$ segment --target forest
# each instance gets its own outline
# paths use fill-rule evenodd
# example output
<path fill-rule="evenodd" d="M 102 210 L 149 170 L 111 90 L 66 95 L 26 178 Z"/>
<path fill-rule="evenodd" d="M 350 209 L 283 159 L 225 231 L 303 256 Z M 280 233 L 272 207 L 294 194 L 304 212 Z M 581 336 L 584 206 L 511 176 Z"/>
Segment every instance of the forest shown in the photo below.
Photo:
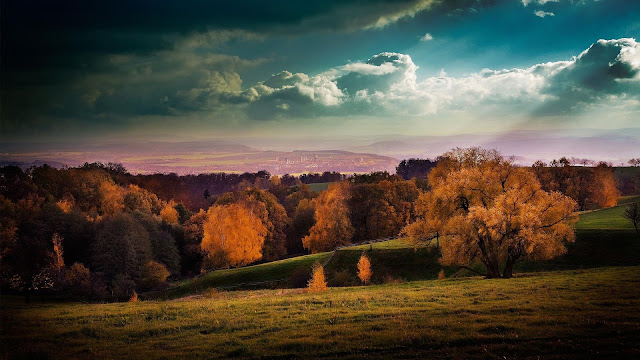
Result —
<path fill-rule="evenodd" d="M 195 176 L 178 176 L 174 174 L 134 175 L 118 164 L 86 164 L 80 167 L 56 169 L 45 165 L 24 170 L 13 166 L 0 168 L 0 247 L 2 292 L 32 296 L 41 295 L 82 299 L 90 301 L 124 301 L 138 293 L 161 290 L 167 287 L 167 281 L 191 277 L 214 270 L 272 261 L 302 254 L 330 251 L 340 246 L 403 234 L 417 240 L 457 236 L 462 223 L 447 223 L 446 219 L 460 209 L 458 196 L 450 197 L 456 183 L 478 181 L 478 187 L 494 176 L 505 176 L 520 193 L 504 192 L 501 196 L 521 196 L 531 192 L 528 212 L 533 213 L 536 207 L 558 208 L 554 226 L 522 227 L 522 232 L 529 231 L 544 235 L 546 227 L 554 230 L 548 236 L 572 240 L 572 230 L 558 228 L 573 212 L 615 206 L 619 195 L 640 192 L 640 179 L 637 172 L 626 172 L 607 164 L 577 165 L 564 158 L 549 164 L 537 162 L 530 168 L 514 166 L 494 152 L 481 149 L 459 149 L 433 160 L 419 159 L 402 160 L 395 175 L 384 172 L 356 175 L 333 173 L 273 176 L 266 172 L 235 174 L 214 173 Z M 487 276 L 500 276 L 497 264 L 505 258 L 492 258 L 483 250 L 446 246 L 454 241 L 442 245 L 443 263 L 466 265 L 475 255 L 487 265 Z M 548 239 L 537 239 L 534 245 L 539 258 L 549 258 L 562 251 Z M 314 192 L 306 183 L 332 182 L 326 191 Z M 465 163 L 483 158 L 488 166 L 465 168 Z M 495 215 L 478 214 L 476 220 L 487 224 L 495 220 Z M 468 197 L 464 201 L 484 203 L 488 194 Z M 449 174 L 465 170 L 457 180 Z M 517 253 L 509 247 L 509 259 Z M 525 255 L 524 250 L 518 250 L 516 258 Z M 532 194 L 550 194 L 544 199 Z"/>

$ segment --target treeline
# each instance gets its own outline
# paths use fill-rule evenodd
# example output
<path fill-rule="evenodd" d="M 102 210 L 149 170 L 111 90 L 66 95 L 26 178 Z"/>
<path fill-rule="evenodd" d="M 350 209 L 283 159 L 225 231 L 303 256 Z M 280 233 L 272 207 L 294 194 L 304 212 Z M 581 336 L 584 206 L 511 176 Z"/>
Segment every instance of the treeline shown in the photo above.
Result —
<path fill-rule="evenodd" d="M 214 269 L 245 265 L 259 261 L 270 261 L 297 254 L 332 250 L 337 246 L 396 235 L 416 218 L 417 199 L 430 189 L 426 176 L 438 161 L 411 159 L 400 163 L 396 174 L 381 172 L 346 177 L 338 173 L 275 177 L 266 172 L 239 174 L 212 174 L 192 176 L 162 175 L 131 175 L 119 164 L 89 164 L 76 168 L 57 169 L 47 166 L 33 167 L 25 171 L 13 166 L 0 168 L 0 270 L 2 290 L 34 294 L 38 293 L 69 294 L 90 299 L 125 299 L 137 292 L 164 288 L 167 279 L 190 276 Z M 594 167 L 575 166 L 562 160 L 551 164 L 537 163 L 532 168 L 545 190 L 562 192 L 576 201 L 582 210 L 614 205 L 619 194 L 613 168 L 605 163 Z M 327 190 L 317 194 L 303 182 L 334 182 Z"/>

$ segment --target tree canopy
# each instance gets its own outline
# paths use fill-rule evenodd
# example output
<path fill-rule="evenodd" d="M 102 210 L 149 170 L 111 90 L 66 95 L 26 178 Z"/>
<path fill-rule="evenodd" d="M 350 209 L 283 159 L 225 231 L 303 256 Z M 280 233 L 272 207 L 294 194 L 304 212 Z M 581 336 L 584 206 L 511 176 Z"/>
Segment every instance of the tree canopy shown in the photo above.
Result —
<path fill-rule="evenodd" d="M 259 216 L 253 213 L 252 210 L 241 204 L 234 203 L 226 205 L 214 205 L 207 212 L 207 218 L 204 224 L 204 235 L 201 245 L 203 251 L 206 255 L 205 261 L 208 268 L 220 268 L 245 265 L 262 258 L 262 250 L 267 230 Z"/>
<path fill-rule="evenodd" d="M 442 263 L 446 265 L 468 265 L 478 258 L 485 266 L 487 271 L 486 276 L 492 278 L 500 277 L 500 266 L 504 263 L 503 278 L 511 277 L 514 263 L 522 258 L 539 259 L 548 259 L 567 252 L 563 243 L 574 241 L 575 201 L 557 192 L 544 191 L 536 177 L 529 169 L 514 166 L 509 160 L 505 160 L 497 151 L 477 148 L 455 150 L 444 155 L 429 175 L 431 191 L 421 195 L 417 204 L 418 220 L 404 229 L 406 233 L 416 240 L 441 236 Z"/>

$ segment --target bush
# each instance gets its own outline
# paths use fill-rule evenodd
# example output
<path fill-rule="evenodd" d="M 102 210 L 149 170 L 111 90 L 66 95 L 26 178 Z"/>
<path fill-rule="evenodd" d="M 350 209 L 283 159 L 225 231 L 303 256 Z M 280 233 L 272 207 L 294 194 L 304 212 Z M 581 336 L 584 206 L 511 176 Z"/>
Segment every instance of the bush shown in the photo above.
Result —
<path fill-rule="evenodd" d="M 75 296 L 81 297 L 90 296 L 92 288 L 91 278 L 91 274 L 89 270 L 82 264 L 76 262 L 69 268 L 65 275 L 66 284 L 71 293 Z"/>
<path fill-rule="evenodd" d="M 357 265 L 358 269 L 358 276 L 363 284 L 368 284 L 370 281 L 372 275 L 371 264 L 369 259 L 366 254 L 363 253 L 361 256 Z"/>
<path fill-rule="evenodd" d="M 226 292 L 218 290 L 219 289 L 214 288 L 210 288 L 206 290 L 205 290 L 203 294 L 204 297 L 211 299 L 221 299 L 226 297 Z"/>
<path fill-rule="evenodd" d="M 128 300 L 132 297 L 135 292 L 135 283 L 128 274 L 117 274 L 111 284 L 111 294 L 114 299 L 120 301 L 124 301 Z"/>
<path fill-rule="evenodd" d="M 289 280 L 291 288 L 302 288 L 306 287 L 311 277 L 311 271 L 305 266 L 303 267 L 299 267 L 294 270 L 290 276 Z"/>
<path fill-rule="evenodd" d="M 163 264 L 153 261 L 149 261 L 143 269 L 142 274 L 142 278 L 140 282 L 140 287 L 146 290 L 150 290 L 156 288 L 165 282 L 170 273 Z"/>
<path fill-rule="evenodd" d="M 439 273 L 438 274 L 438 280 L 442 280 L 445 279 L 445 274 L 444 269 L 441 269 Z"/>
<path fill-rule="evenodd" d="M 315 263 L 313 267 L 312 277 L 308 284 L 308 292 L 319 292 L 327 290 L 327 285 L 324 273 L 323 267 L 319 263 Z"/>
<path fill-rule="evenodd" d="M 340 287 L 351 286 L 356 284 L 355 277 L 346 269 L 342 269 L 344 270 L 340 270 L 334 271 L 331 275 L 330 280 L 331 286 Z"/>

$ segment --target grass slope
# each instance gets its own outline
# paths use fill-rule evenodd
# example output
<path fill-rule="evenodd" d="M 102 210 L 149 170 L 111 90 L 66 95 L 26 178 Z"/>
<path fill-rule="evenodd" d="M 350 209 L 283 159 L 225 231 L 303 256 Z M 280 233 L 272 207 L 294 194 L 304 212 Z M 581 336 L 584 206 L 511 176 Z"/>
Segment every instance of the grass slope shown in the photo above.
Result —
<path fill-rule="evenodd" d="M 521 274 L 510 280 L 488 280 L 473 278 L 423 281 L 392 285 L 332 289 L 320 294 L 308 294 L 300 290 L 281 290 L 239 291 L 219 294 L 214 298 L 203 298 L 184 301 L 101 304 L 24 304 L 5 299 L 2 303 L 2 358 L 100 359 L 269 358 L 449 358 L 638 358 L 640 350 L 640 266 L 526 274 Z"/>
<path fill-rule="evenodd" d="M 638 196 L 622 197 L 619 206 L 611 208 L 582 213 L 576 227 L 576 242 L 567 246 L 568 252 L 563 256 L 549 261 L 535 262 L 523 262 L 516 265 L 515 272 L 559 270 L 621 265 L 640 265 L 640 242 L 630 222 L 622 217 L 626 204 L 639 198 Z M 438 262 L 439 254 L 432 248 L 415 245 L 404 239 L 399 239 L 370 245 L 365 245 L 337 250 L 325 267 L 330 286 L 349 286 L 358 284 L 356 264 L 362 252 L 366 251 L 371 260 L 373 269 L 373 283 L 378 283 L 435 279 L 442 268 L 447 276 L 471 275 L 465 271 L 459 271 L 457 267 L 443 267 Z M 297 270 L 309 270 L 315 261 L 323 262 L 329 258 L 330 252 L 304 256 L 263 264 L 236 269 L 215 271 L 192 280 L 182 281 L 166 292 L 151 294 L 151 298 L 172 298 L 201 293 L 207 289 L 213 287 L 225 290 L 238 290 L 292 287 L 291 276 Z M 483 271 L 482 266 L 476 266 L 477 271 Z"/>
<path fill-rule="evenodd" d="M 580 214 L 580 220 L 576 225 L 576 229 L 599 229 L 601 230 L 616 229 L 634 230 L 632 223 L 628 219 L 624 218 L 624 213 L 628 205 L 634 201 L 640 200 L 640 196 L 625 196 L 620 198 L 617 206 L 610 208 L 584 212 Z"/>

